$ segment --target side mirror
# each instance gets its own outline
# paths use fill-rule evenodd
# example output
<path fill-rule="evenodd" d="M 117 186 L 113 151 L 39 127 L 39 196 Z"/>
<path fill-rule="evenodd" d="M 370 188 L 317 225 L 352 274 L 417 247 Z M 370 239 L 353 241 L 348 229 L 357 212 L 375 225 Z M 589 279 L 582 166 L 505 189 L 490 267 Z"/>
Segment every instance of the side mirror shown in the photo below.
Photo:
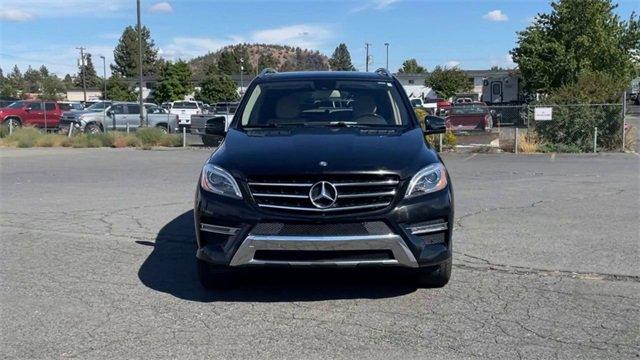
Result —
<path fill-rule="evenodd" d="M 225 126 L 226 118 L 223 116 L 216 116 L 206 120 L 205 127 L 205 135 L 225 136 Z"/>
<path fill-rule="evenodd" d="M 25 108 L 26 113 L 27 112 L 29 112 L 33 109 L 30 107 L 29 107 Z"/>
<path fill-rule="evenodd" d="M 106 112 L 106 116 L 110 117 L 115 114 L 114 113 L 112 110 L 107 110 Z"/>
<path fill-rule="evenodd" d="M 427 135 L 445 133 L 446 131 L 446 126 L 445 119 L 439 117 L 433 116 L 427 116 L 425 119 L 425 124 L 426 128 L 425 133 Z"/>

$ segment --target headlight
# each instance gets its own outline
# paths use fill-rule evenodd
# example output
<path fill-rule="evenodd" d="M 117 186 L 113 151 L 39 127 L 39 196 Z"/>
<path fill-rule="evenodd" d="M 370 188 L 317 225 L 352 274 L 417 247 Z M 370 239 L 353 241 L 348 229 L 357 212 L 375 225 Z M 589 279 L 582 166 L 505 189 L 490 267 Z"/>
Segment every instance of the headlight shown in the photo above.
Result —
<path fill-rule="evenodd" d="M 437 163 L 428 166 L 420 170 L 412 179 L 406 192 L 405 197 L 410 197 L 427 194 L 441 190 L 445 188 L 447 184 L 446 170 L 443 164 Z"/>
<path fill-rule="evenodd" d="M 203 189 L 213 193 L 239 199 L 243 198 L 238 185 L 234 178 L 225 170 L 219 167 L 209 164 L 207 164 L 203 167 L 201 179 L 201 185 Z"/>

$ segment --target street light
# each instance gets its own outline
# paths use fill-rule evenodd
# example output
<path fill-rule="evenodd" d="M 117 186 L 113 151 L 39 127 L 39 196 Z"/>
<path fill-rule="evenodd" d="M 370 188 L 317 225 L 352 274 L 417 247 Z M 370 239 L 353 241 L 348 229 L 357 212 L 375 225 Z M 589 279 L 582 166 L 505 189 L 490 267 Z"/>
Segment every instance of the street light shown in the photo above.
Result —
<path fill-rule="evenodd" d="M 384 44 L 386 48 L 386 68 L 388 71 L 389 67 L 389 42 L 385 43 Z"/>

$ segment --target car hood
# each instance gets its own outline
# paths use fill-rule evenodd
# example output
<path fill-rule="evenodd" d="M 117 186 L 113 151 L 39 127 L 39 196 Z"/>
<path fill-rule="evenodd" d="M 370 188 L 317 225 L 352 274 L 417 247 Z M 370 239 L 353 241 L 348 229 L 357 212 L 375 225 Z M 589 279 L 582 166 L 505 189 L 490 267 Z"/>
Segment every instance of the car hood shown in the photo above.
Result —
<path fill-rule="evenodd" d="M 256 130 L 242 130 L 230 129 L 223 143 L 212 155 L 210 162 L 226 169 L 238 178 L 245 179 L 254 176 L 272 175 L 303 174 L 367 172 L 383 172 L 397 174 L 403 179 L 411 176 L 422 167 L 439 161 L 437 154 L 425 144 L 422 129 L 398 129 L 306 127 L 305 128 Z M 327 166 L 320 166 L 321 161 Z"/>

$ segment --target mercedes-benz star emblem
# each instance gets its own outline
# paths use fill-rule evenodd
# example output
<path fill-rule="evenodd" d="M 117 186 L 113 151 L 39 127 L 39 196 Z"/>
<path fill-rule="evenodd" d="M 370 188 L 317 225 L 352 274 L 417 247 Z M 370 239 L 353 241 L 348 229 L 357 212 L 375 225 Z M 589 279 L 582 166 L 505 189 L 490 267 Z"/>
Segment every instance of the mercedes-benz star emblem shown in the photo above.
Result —
<path fill-rule="evenodd" d="M 338 195 L 336 187 L 332 184 L 328 182 L 324 181 L 320 181 L 312 186 L 309 193 L 309 197 L 313 205 L 319 208 L 323 209 L 328 208 L 334 205 L 337 199 Z"/>

